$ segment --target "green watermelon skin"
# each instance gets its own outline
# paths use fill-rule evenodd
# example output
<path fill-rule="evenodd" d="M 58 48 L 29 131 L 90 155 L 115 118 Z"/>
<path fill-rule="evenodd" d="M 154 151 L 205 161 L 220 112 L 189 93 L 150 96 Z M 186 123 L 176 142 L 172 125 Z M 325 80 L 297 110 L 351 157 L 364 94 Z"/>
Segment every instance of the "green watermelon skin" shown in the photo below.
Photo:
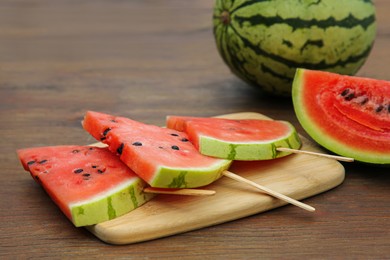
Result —
<path fill-rule="evenodd" d="M 143 192 L 146 183 L 141 179 L 106 148 L 87 146 L 66 145 L 62 146 L 36 147 L 21 149 L 17 151 L 20 160 L 25 170 L 29 171 L 34 180 L 43 187 L 46 192 L 68 218 L 76 227 L 92 225 L 116 218 L 129 212 L 142 205 L 154 196 Z"/>
<path fill-rule="evenodd" d="M 375 7 L 371 0 L 329 0 L 325 1 L 311 0 L 302 1 L 298 0 L 243 0 L 239 1 L 227 0 L 216 0 L 213 15 L 214 34 L 218 50 L 224 61 L 235 75 L 250 84 L 260 88 L 266 92 L 279 96 L 291 96 L 291 86 L 295 73 L 295 68 L 303 68 L 328 71 L 343 74 L 352 75 L 356 73 L 364 63 L 372 48 L 376 34 L 376 26 Z"/>
<path fill-rule="evenodd" d="M 298 150 L 301 146 L 301 141 L 299 136 L 294 127 L 289 122 L 283 121 L 248 119 L 239 119 L 239 120 L 219 118 L 207 118 L 179 116 L 167 116 L 167 127 L 173 129 L 186 132 L 192 142 L 201 154 L 214 157 L 232 160 L 252 161 L 257 160 L 269 160 L 287 156 L 291 152 L 281 152 L 277 151 L 277 147 L 285 147 Z"/>

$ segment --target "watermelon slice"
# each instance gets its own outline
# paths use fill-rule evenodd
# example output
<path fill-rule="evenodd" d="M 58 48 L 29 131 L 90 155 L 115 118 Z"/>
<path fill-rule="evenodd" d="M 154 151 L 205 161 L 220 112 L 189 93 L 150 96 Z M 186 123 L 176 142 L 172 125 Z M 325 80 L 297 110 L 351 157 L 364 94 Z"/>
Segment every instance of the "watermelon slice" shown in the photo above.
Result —
<path fill-rule="evenodd" d="M 381 80 L 341 75 L 334 73 L 302 69 L 298 69 L 294 79 L 292 92 L 294 108 L 299 121 L 308 134 L 318 143 L 327 149 L 337 154 L 353 158 L 358 161 L 376 164 L 390 164 L 390 82 Z"/>
<path fill-rule="evenodd" d="M 187 135 L 181 132 L 152 125 L 147 125 L 127 118 L 114 116 L 97 112 L 90 111 L 86 113 L 83 123 L 83 128 L 98 140 L 109 145 L 109 149 L 113 152 L 119 155 L 121 160 L 127 164 L 136 173 L 153 187 L 164 188 L 191 188 L 203 186 L 213 182 L 222 176 L 222 172 L 230 166 L 231 162 L 230 160 L 217 159 L 202 155 L 197 150 L 189 141 Z"/>
<path fill-rule="evenodd" d="M 106 148 L 102 148 L 87 146 L 54 146 L 50 147 L 45 147 L 29 148 L 18 150 L 18 155 L 25 170 L 30 172 L 32 177 L 43 187 L 52 199 L 59 207 L 62 211 L 73 223 L 76 227 L 96 224 L 122 215 L 140 206 L 153 197 L 151 195 L 143 193 L 143 188 L 147 184 L 133 172 Z"/>
<path fill-rule="evenodd" d="M 301 145 L 300 139 L 294 127 L 289 123 L 285 121 L 264 120 L 254 119 L 242 119 L 240 120 L 217 118 L 185 117 L 181 116 L 167 116 L 167 127 L 173 129 L 186 132 L 190 140 L 197 148 L 201 154 L 232 160 L 265 160 L 279 158 L 291 154 L 288 152 L 281 152 L 277 151 L 277 147 L 286 147 L 294 149 L 299 149 Z"/>

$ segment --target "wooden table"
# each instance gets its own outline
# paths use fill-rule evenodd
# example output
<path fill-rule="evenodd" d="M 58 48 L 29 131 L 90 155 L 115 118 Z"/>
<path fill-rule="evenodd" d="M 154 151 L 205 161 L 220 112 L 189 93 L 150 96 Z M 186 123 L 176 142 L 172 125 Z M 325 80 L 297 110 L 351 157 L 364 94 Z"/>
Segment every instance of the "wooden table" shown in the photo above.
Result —
<path fill-rule="evenodd" d="M 182 258 L 195 259 L 257 258 L 300 259 L 304 256 L 309 258 L 364 259 L 382 259 L 390 256 L 390 170 L 355 164 L 345 164 L 346 178 L 342 186 L 304 201 L 318 209 L 315 214 L 307 213 L 293 206 L 286 206 L 232 222 L 152 241 L 124 246 L 113 246 L 102 242 L 85 229 L 74 227 L 64 216 L 41 189 L 21 167 L 15 153 L 18 148 L 46 145 L 75 144 L 88 144 L 94 141 L 79 125 L 86 110 L 93 110 L 126 116 L 151 124 L 163 125 L 165 116 L 176 113 L 198 116 L 207 116 L 246 111 L 260 112 L 271 117 L 291 121 L 302 135 L 306 135 L 296 119 L 289 99 L 271 99 L 264 96 L 232 75 L 217 53 L 211 27 L 212 1 L 205 0 L 193 1 L 24 1 L 5 0 L 0 2 L 0 81 L 1 151 L 0 160 L 2 171 L 0 175 L 0 258 L 98 258 L 164 259 Z M 375 45 L 369 58 L 358 75 L 390 80 L 390 1 L 376 0 L 379 27 Z"/>

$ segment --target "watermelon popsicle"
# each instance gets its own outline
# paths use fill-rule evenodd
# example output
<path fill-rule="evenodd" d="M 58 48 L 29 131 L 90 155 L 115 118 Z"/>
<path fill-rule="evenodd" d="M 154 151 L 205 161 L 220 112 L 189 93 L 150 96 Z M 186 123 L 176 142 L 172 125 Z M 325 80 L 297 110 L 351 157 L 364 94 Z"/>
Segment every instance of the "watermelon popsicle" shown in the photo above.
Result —
<path fill-rule="evenodd" d="M 286 121 L 281 121 L 266 119 L 242 119 L 238 120 L 219 118 L 208 118 L 181 116 L 167 116 L 167 127 L 173 129 L 187 133 L 190 140 L 202 154 L 218 158 L 226 158 L 232 160 L 252 161 L 255 160 L 268 160 L 283 157 L 295 153 L 305 154 L 309 155 L 329 158 L 341 161 L 350 162 L 354 161 L 352 158 L 300 150 L 301 144 L 300 138 L 293 125 Z"/>
<path fill-rule="evenodd" d="M 187 134 L 174 130 L 146 124 L 129 119 L 92 111 L 88 111 L 85 116 L 82 124 L 85 130 L 91 134 L 94 138 L 108 145 L 111 151 L 119 156 L 121 160 L 152 187 L 161 188 L 194 188 L 208 185 L 221 177 L 223 171 L 229 168 L 232 160 L 214 158 L 200 154 L 196 148 L 189 142 Z"/>
<path fill-rule="evenodd" d="M 203 118 L 193 117 L 167 116 L 167 127 L 180 131 L 186 132 L 193 143 L 200 152 L 200 153 L 217 158 L 228 158 L 232 160 L 268 160 L 286 156 L 292 152 L 281 152 L 277 150 L 280 147 L 286 146 L 290 149 L 297 149 L 301 147 L 301 141 L 295 129 L 290 123 L 283 121 L 245 119 L 237 120 L 217 118 Z M 314 208 L 249 180 L 226 170 L 223 175 L 240 182 L 248 184 L 258 189 L 267 194 L 275 197 L 302 208 L 309 211 L 315 211 Z"/>
<path fill-rule="evenodd" d="M 187 133 L 190 140 L 200 152 L 202 154 L 214 157 L 235 160 L 242 160 L 246 161 L 253 160 L 268 160 L 286 156 L 292 153 L 288 151 L 278 151 L 278 147 L 285 147 L 291 149 L 299 149 L 301 146 L 301 141 L 294 127 L 288 122 L 284 121 L 249 119 L 242 119 L 238 120 L 219 118 L 207 118 L 176 116 L 167 116 L 167 127 L 173 129 Z"/>
<path fill-rule="evenodd" d="M 35 181 L 40 184 L 69 220 L 77 227 L 91 225 L 115 218 L 125 214 L 142 205 L 153 197 L 151 194 L 144 193 L 143 190 L 147 184 L 106 148 L 83 146 L 68 145 L 66 146 L 60 146 L 40 147 L 21 149 L 17 151 L 20 160 L 25 170 L 30 172 Z"/>

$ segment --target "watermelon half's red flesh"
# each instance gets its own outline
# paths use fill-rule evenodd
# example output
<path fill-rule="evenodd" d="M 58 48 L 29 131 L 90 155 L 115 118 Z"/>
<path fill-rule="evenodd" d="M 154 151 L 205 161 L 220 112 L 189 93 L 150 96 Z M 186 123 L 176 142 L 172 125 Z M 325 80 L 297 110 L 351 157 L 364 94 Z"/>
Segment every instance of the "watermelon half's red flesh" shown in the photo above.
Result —
<path fill-rule="evenodd" d="M 39 147 L 22 149 L 18 150 L 18 155 L 25 170 L 30 172 L 32 177 L 40 184 L 67 217 L 73 222 L 75 226 L 83 226 L 95 224 L 120 216 L 140 206 L 152 197 L 143 193 L 143 187 L 147 184 L 141 179 L 106 148 L 102 148 L 87 146 L 53 146 L 51 147 Z"/>
<path fill-rule="evenodd" d="M 293 85 L 293 103 L 296 114 L 302 126 L 311 137 L 321 145 L 334 153 L 354 158 L 359 161 L 377 164 L 390 164 L 390 82 L 366 78 L 340 75 L 334 73 L 301 69 L 297 69 Z"/>
<path fill-rule="evenodd" d="M 232 119 L 216 118 L 186 117 L 182 116 L 167 116 L 167 127 L 181 131 L 185 131 L 188 135 L 190 139 L 201 153 L 206 155 L 233 160 L 264 160 L 273 159 L 285 156 L 291 153 L 277 151 L 277 147 L 285 147 L 295 149 L 299 149 L 301 145 L 300 139 L 294 127 L 289 123 L 285 121 L 281 121 L 252 119 L 244 119 L 236 120 Z"/>
<path fill-rule="evenodd" d="M 121 160 L 127 164 L 136 173 L 153 187 L 166 188 L 181 188 L 185 187 L 192 188 L 207 185 L 221 177 L 223 170 L 227 169 L 230 165 L 232 161 L 213 158 L 201 155 L 194 146 L 190 143 L 186 134 L 175 130 L 163 128 L 157 126 L 144 124 L 127 118 L 114 116 L 97 112 L 88 111 L 85 116 L 82 127 L 98 140 L 109 145 L 109 149 L 113 152 L 119 155 Z"/>

